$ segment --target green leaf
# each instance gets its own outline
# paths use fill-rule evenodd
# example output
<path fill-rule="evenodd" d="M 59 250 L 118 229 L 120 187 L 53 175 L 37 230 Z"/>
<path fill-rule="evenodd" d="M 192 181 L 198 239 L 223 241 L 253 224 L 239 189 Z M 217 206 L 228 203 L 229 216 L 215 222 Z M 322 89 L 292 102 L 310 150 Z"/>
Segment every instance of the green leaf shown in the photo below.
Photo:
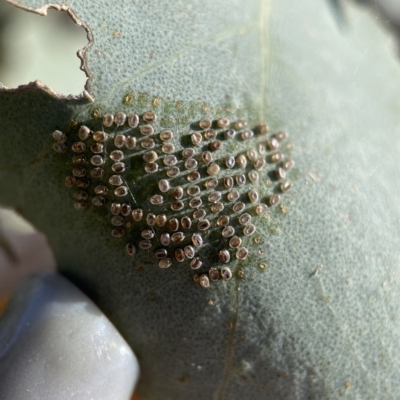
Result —
<path fill-rule="evenodd" d="M 83 57 L 91 77 L 87 90 L 94 100 L 61 98 L 36 85 L 0 93 L 0 118 L 2 122 L 0 168 L 0 202 L 20 207 L 26 217 L 48 235 L 62 272 L 86 291 L 112 319 L 139 357 L 143 374 L 138 388 L 141 399 L 313 399 L 346 397 L 354 399 L 394 399 L 399 391 L 399 319 L 398 226 L 399 174 L 396 161 L 399 151 L 399 67 L 390 50 L 388 39 L 370 16 L 357 8 L 345 7 L 347 26 L 338 23 L 328 2 L 276 0 L 256 1 L 133 2 L 87 1 L 75 2 L 71 7 L 76 18 L 87 26 L 94 40 Z M 102 126 L 99 116 L 120 111 L 142 113 L 151 109 L 158 114 L 157 129 L 171 128 L 184 145 L 186 135 L 201 118 L 246 118 L 252 128 L 265 120 L 274 132 L 284 129 L 291 135 L 284 151 L 297 163 L 288 175 L 295 188 L 282 196 L 282 206 L 270 207 L 267 219 L 254 216 L 258 233 L 245 241 L 250 253 L 245 261 L 232 261 L 233 280 L 218 282 L 205 289 L 194 283 L 187 264 L 160 270 L 150 253 L 141 252 L 131 260 L 123 250 L 127 240 L 111 238 L 110 214 L 92 207 L 82 214 L 74 209 L 72 192 L 62 183 L 71 169 L 70 153 L 59 155 L 52 152 L 52 132 L 58 128 L 73 138 L 81 124 L 97 129 Z M 132 165 L 133 194 L 145 202 L 149 192 L 153 193 L 152 178 Z M 219 157 L 245 150 L 247 142 L 238 141 L 237 147 L 225 146 Z M 17 4 L 38 10 L 44 3 L 40 0 L 23 0 Z M 256 186 L 264 199 L 274 189 L 262 180 Z M 212 246 L 202 250 L 208 267 L 215 264 Z M 221 244 L 210 237 L 213 246 Z"/>

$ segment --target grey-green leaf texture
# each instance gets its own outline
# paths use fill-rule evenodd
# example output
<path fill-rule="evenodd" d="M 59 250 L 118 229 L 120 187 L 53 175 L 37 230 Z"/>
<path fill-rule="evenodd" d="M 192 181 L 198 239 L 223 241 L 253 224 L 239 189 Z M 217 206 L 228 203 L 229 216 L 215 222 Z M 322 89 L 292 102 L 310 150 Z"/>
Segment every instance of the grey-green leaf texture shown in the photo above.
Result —
<path fill-rule="evenodd" d="M 400 71 L 387 35 L 363 8 L 344 6 L 345 23 L 333 15 L 331 4 L 323 1 L 258 0 L 131 1 L 84 0 L 63 2 L 90 31 L 94 41 L 85 54 L 85 64 L 92 77 L 86 90 L 94 100 L 61 98 L 38 86 L 0 91 L 0 202 L 14 206 L 48 236 L 62 272 L 90 295 L 118 328 L 139 357 L 142 372 L 138 393 L 141 400 L 203 399 L 228 400 L 289 399 L 395 399 L 400 394 L 399 249 L 399 185 Z M 173 130 L 205 116 L 247 117 L 254 124 L 265 120 L 274 131 L 285 129 L 290 133 L 291 153 L 297 165 L 291 176 L 295 186 L 283 199 L 284 208 L 270 208 L 269 217 L 256 225 L 260 243 L 249 243 L 253 256 L 233 264 L 234 279 L 201 289 L 180 267 L 162 270 L 152 261 L 140 268 L 124 253 L 124 246 L 109 235 L 109 222 L 98 213 L 79 213 L 64 182 L 66 166 L 52 150 L 52 131 L 91 121 L 96 110 L 103 113 L 156 111 Z M 18 6 L 44 11 L 43 0 L 20 0 Z M 237 277 L 237 270 L 245 272 L 242 278 Z"/>

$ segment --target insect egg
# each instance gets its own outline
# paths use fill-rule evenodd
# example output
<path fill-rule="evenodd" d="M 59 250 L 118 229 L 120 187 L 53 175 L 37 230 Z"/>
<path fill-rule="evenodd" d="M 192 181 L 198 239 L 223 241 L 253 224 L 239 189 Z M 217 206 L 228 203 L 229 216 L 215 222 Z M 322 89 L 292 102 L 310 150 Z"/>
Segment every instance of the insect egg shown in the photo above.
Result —
<path fill-rule="evenodd" d="M 259 198 L 258 192 L 254 190 L 250 191 L 248 193 L 249 200 L 253 203 L 257 202 Z"/>
<path fill-rule="evenodd" d="M 235 213 L 241 212 L 245 208 L 245 204 L 242 202 L 238 202 L 234 204 L 232 208 Z"/>
<path fill-rule="evenodd" d="M 183 249 L 179 248 L 178 247 L 175 251 L 175 259 L 179 262 L 183 262 L 185 259 L 185 254 Z"/>
<path fill-rule="evenodd" d="M 279 203 L 280 201 L 280 196 L 277 194 L 272 194 L 269 198 L 269 205 L 272 206 L 273 206 Z"/>
<path fill-rule="evenodd" d="M 259 175 L 257 171 L 253 170 L 248 173 L 249 180 L 254 183 L 258 181 L 259 177 Z"/>
<path fill-rule="evenodd" d="M 135 245 L 131 243 L 128 243 L 126 246 L 126 250 L 128 254 L 128 255 L 133 256 L 137 253 L 137 249 Z"/>
<path fill-rule="evenodd" d="M 158 171 L 158 167 L 159 168 L 157 163 L 149 162 L 151 163 L 147 163 L 144 168 L 146 172 L 153 173 Z"/>
<path fill-rule="evenodd" d="M 126 116 L 123 112 L 119 112 L 115 115 L 114 120 L 115 124 L 118 126 L 123 126 L 125 124 L 126 120 Z"/>
<path fill-rule="evenodd" d="M 83 153 L 86 149 L 86 147 L 84 143 L 82 142 L 74 142 L 72 146 L 72 151 L 76 153 Z"/>
<path fill-rule="evenodd" d="M 205 129 L 203 130 L 208 129 L 211 127 L 212 123 L 210 119 L 202 119 L 199 123 L 200 128 Z"/>
<path fill-rule="evenodd" d="M 124 153 L 120 150 L 113 150 L 110 154 L 110 158 L 114 161 L 121 161 L 124 157 Z"/>
<path fill-rule="evenodd" d="M 191 219 L 188 217 L 186 216 L 181 219 L 181 224 L 184 229 L 190 229 L 192 224 Z"/>
<path fill-rule="evenodd" d="M 150 239 L 154 238 L 154 231 L 151 229 L 144 229 L 143 231 L 142 229 L 141 236 L 145 239 Z"/>
<path fill-rule="evenodd" d="M 200 194 L 200 190 L 199 186 L 195 185 L 191 186 L 189 186 L 187 190 L 187 194 L 190 196 L 196 196 Z"/>
<path fill-rule="evenodd" d="M 219 280 L 219 272 L 217 268 L 210 268 L 209 273 L 208 271 L 210 281 L 212 281 L 214 282 Z"/>
<path fill-rule="evenodd" d="M 206 274 L 202 274 L 199 279 L 199 284 L 204 288 L 208 288 L 210 285 L 209 279 L 207 275 Z"/>
<path fill-rule="evenodd" d="M 162 227 L 164 227 L 165 226 L 167 222 L 167 218 L 165 214 L 159 214 L 161 215 L 157 215 L 156 220 L 156 222 L 157 226 Z"/>
<path fill-rule="evenodd" d="M 233 139 L 235 137 L 236 133 L 233 129 L 230 129 L 226 131 L 225 134 L 225 138 L 228 139 Z"/>
<path fill-rule="evenodd" d="M 156 152 L 152 150 L 147 152 L 143 155 L 143 160 L 146 162 L 150 163 L 155 162 L 158 158 L 158 156 Z"/>
<path fill-rule="evenodd" d="M 212 192 L 208 197 L 208 201 L 209 201 L 213 203 L 214 203 L 220 200 L 221 198 L 221 193 L 216 191 L 217 192 Z"/>
<path fill-rule="evenodd" d="M 205 220 L 200 221 L 197 226 L 197 229 L 203 231 L 209 229 L 210 226 L 210 222 L 209 221 L 205 219 Z"/>
<path fill-rule="evenodd" d="M 192 208 L 197 208 L 201 206 L 202 205 L 202 201 L 200 197 L 196 197 L 192 198 L 189 202 L 189 206 Z"/>
<path fill-rule="evenodd" d="M 172 264 L 172 260 L 169 258 L 162 258 L 164 259 L 160 259 L 159 263 L 159 267 L 162 268 L 169 268 Z"/>
<path fill-rule="evenodd" d="M 234 183 L 233 178 L 231 177 L 225 177 L 224 180 L 224 184 L 225 188 L 229 189 L 233 187 Z"/>
<path fill-rule="evenodd" d="M 173 195 L 175 199 L 182 199 L 184 192 L 182 187 L 180 186 L 176 186 L 173 190 Z"/>
<path fill-rule="evenodd" d="M 194 210 L 193 217 L 195 220 L 199 220 L 203 219 L 206 215 L 206 211 L 203 209 L 199 209 L 195 211 Z"/>
<path fill-rule="evenodd" d="M 228 169 L 229 168 L 233 168 L 235 165 L 235 161 L 234 157 L 230 156 L 229 156 L 225 159 L 225 163 Z"/>
<path fill-rule="evenodd" d="M 82 177 L 86 175 L 86 169 L 82 167 L 78 166 L 78 167 L 73 168 L 72 172 L 75 177 Z"/>
<path fill-rule="evenodd" d="M 109 179 L 109 183 L 114 186 L 119 186 L 123 184 L 123 181 L 120 175 L 112 175 Z"/>
<path fill-rule="evenodd" d="M 218 174 L 220 172 L 220 168 L 218 164 L 212 163 L 212 165 L 211 163 L 207 169 L 207 173 L 212 176 Z"/>
<path fill-rule="evenodd" d="M 120 211 L 123 216 L 129 216 L 131 213 L 131 205 L 127 203 L 123 203 L 121 207 L 121 211 Z"/>
<path fill-rule="evenodd" d="M 173 132 L 168 130 L 165 130 L 160 133 L 160 139 L 163 141 L 167 141 L 172 139 L 173 137 Z"/>
<path fill-rule="evenodd" d="M 119 197 L 122 197 L 127 195 L 128 194 L 128 190 L 127 187 L 123 186 L 121 186 L 119 187 L 114 190 L 114 194 Z"/>
<path fill-rule="evenodd" d="M 170 177 L 175 177 L 179 175 L 180 173 L 180 169 L 178 167 L 174 166 L 169 168 L 168 167 L 167 174 Z"/>
<path fill-rule="evenodd" d="M 251 218 L 250 214 L 246 213 L 244 214 L 242 214 L 239 218 L 239 222 L 241 225 L 245 225 L 251 221 Z"/>
<path fill-rule="evenodd" d="M 95 131 L 93 135 L 93 139 L 97 142 L 103 142 L 107 139 L 108 135 L 105 132 L 101 131 Z"/>
<path fill-rule="evenodd" d="M 139 116 L 135 114 L 130 114 L 128 117 L 128 125 L 133 129 L 137 127 L 139 123 Z"/>
<path fill-rule="evenodd" d="M 155 254 L 156 258 L 163 259 L 161 258 L 166 258 L 168 254 L 167 249 L 163 248 L 162 248 L 155 250 Z"/>
<path fill-rule="evenodd" d="M 192 237 L 192 242 L 195 247 L 201 247 L 203 243 L 203 239 L 202 239 L 201 235 L 197 234 L 193 234 Z"/>
<path fill-rule="evenodd" d="M 141 125 L 139 129 L 141 134 L 144 135 L 148 136 L 153 134 L 154 132 L 154 128 L 150 125 Z"/>
<path fill-rule="evenodd" d="M 156 122 L 157 118 L 155 113 L 151 111 L 148 111 L 143 114 L 143 120 L 146 122 Z"/>
<path fill-rule="evenodd" d="M 212 153 L 208 151 L 204 152 L 203 151 L 202 156 L 203 161 L 205 164 L 209 164 L 212 160 Z"/>
<path fill-rule="evenodd" d="M 221 250 L 219 253 L 219 257 L 221 261 L 221 262 L 226 263 L 228 263 L 230 260 L 230 254 L 228 250 Z"/>
<path fill-rule="evenodd" d="M 176 164 L 177 163 L 177 159 L 176 156 L 172 155 L 169 155 L 165 157 L 163 161 L 165 165 L 170 166 L 172 166 Z"/>
<path fill-rule="evenodd" d="M 193 132 L 191 136 L 191 140 L 193 144 L 194 145 L 200 145 L 200 144 L 202 141 L 202 135 L 198 132 L 194 132 L 194 134 Z"/>
<path fill-rule="evenodd" d="M 194 259 L 193 258 L 195 254 L 195 251 L 193 247 L 189 245 L 188 245 L 184 247 L 184 252 L 186 257 L 190 259 Z"/>
<path fill-rule="evenodd" d="M 168 246 L 170 243 L 170 236 L 169 234 L 164 232 L 164 233 L 161 234 L 160 239 L 160 243 L 165 246 Z"/>
<path fill-rule="evenodd" d="M 155 143 L 153 139 L 149 138 L 144 138 L 140 143 L 141 147 L 145 149 L 151 149 L 155 147 Z"/>
<path fill-rule="evenodd" d="M 223 267 L 221 270 L 221 275 L 224 280 L 230 280 L 232 278 L 232 274 L 231 270 L 227 267 Z"/>
<path fill-rule="evenodd" d="M 238 249 L 236 255 L 237 259 L 242 260 L 247 258 L 248 252 L 247 248 L 242 247 Z"/>
<path fill-rule="evenodd" d="M 102 166 L 100 165 L 104 164 L 104 160 L 102 156 L 98 155 L 93 155 L 95 156 L 92 156 L 90 160 L 91 164 L 95 165 L 96 166 Z"/>
<path fill-rule="evenodd" d="M 247 166 L 247 161 L 245 156 L 243 155 L 238 155 L 236 159 L 236 161 L 239 167 L 244 168 Z"/>
<path fill-rule="evenodd" d="M 245 236 L 249 236 L 253 234 L 254 232 L 255 234 L 256 228 L 253 224 L 249 224 L 245 226 L 243 232 Z"/>
<path fill-rule="evenodd" d="M 175 146 L 171 143 L 163 143 L 162 148 L 162 152 L 167 154 L 172 153 L 175 151 Z"/>
<path fill-rule="evenodd" d="M 63 143 L 67 140 L 67 135 L 64 133 L 58 130 L 57 130 L 53 132 L 53 139 L 58 142 Z"/>
<path fill-rule="evenodd" d="M 150 199 L 150 203 L 154 205 L 159 205 L 163 204 L 164 200 L 163 196 L 161 195 L 155 194 L 157 195 L 153 195 Z"/>
<path fill-rule="evenodd" d="M 222 232 L 222 236 L 225 237 L 230 237 L 234 235 L 235 233 L 235 229 L 231 226 L 227 225 L 223 230 Z"/>
<path fill-rule="evenodd" d="M 284 169 L 282 168 L 278 168 L 276 171 L 276 175 L 277 179 L 284 179 L 286 177 L 286 173 Z"/>
<path fill-rule="evenodd" d="M 286 192 L 289 191 L 292 187 L 292 183 L 288 181 L 283 182 L 280 186 L 280 188 L 282 192 Z"/>
<path fill-rule="evenodd" d="M 175 243 L 178 243 L 184 240 L 185 238 L 185 234 L 184 236 L 183 232 L 176 232 L 171 235 L 171 241 Z"/>
<path fill-rule="evenodd" d="M 229 246 L 232 248 L 237 248 L 241 245 L 242 241 L 238 236 L 234 236 L 230 239 L 229 244 Z"/>
<path fill-rule="evenodd" d="M 218 141 L 215 141 L 211 143 L 210 143 L 209 147 L 211 151 L 216 151 L 221 149 L 222 147 L 222 142 L 220 140 L 216 140 Z"/>
<path fill-rule="evenodd" d="M 174 232 L 178 230 L 179 228 L 179 222 L 177 218 L 174 218 L 170 219 L 168 223 L 169 227 L 170 230 Z"/>
<path fill-rule="evenodd" d="M 276 150 L 279 146 L 279 142 L 274 138 L 271 138 L 271 139 L 267 141 L 267 143 L 268 147 L 272 150 Z"/>
<path fill-rule="evenodd" d="M 185 167 L 188 169 L 192 169 L 196 168 L 198 164 L 196 160 L 192 158 L 190 158 L 185 161 Z"/>
<path fill-rule="evenodd" d="M 74 196 L 76 200 L 81 201 L 83 201 L 87 199 L 88 198 L 88 194 L 84 191 L 80 190 L 76 192 L 75 192 Z"/>
<path fill-rule="evenodd" d="M 106 186 L 102 185 L 97 185 L 94 189 L 95 193 L 98 195 L 104 195 L 108 193 L 108 188 Z"/>
<path fill-rule="evenodd" d="M 141 209 L 134 209 L 132 212 L 132 216 L 135 221 L 141 221 L 143 217 L 143 210 Z"/>
<path fill-rule="evenodd" d="M 232 202 L 237 200 L 240 196 L 240 194 L 237 190 L 233 190 L 227 194 L 227 196 L 228 200 Z"/>
<path fill-rule="evenodd" d="M 192 260 L 190 263 L 190 267 L 193 269 L 199 269 L 203 263 L 202 264 L 202 260 L 198 257 L 197 257 L 193 259 Z"/>
<path fill-rule="evenodd" d="M 75 176 L 71 175 L 70 175 L 65 178 L 65 186 L 70 187 L 72 187 L 76 184 L 76 180 Z"/>
<path fill-rule="evenodd" d="M 255 210 L 258 215 L 262 215 L 266 213 L 268 210 L 268 209 L 267 205 L 261 203 L 257 205 Z"/>
<path fill-rule="evenodd" d="M 243 140 L 247 140 L 251 139 L 254 135 L 254 132 L 250 130 L 248 130 L 244 131 L 241 135 L 241 136 Z"/>
<path fill-rule="evenodd" d="M 91 176 L 96 179 L 100 179 L 102 178 L 104 174 L 104 170 L 101 168 L 95 168 L 90 171 Z"/>
<path fill-rule="evenodd" d="M 205 138 L 208 139 L 214 139 L 216 137 L 217 133 L 214 129 L 211 129 L 207 130 L 204 134 Z"/>
<path fill-rule="evenodd" d="M 238 131 L 239 130 L 243 129 L 247 127 L 247 122 L 243 120 L 239 120 L 235 122 L 235 127 Z"/>
<path fill-rule="evenodd" d="M 53 150 L 59 153 L 63 153 L 67 151 L 67 145 L 66 147 L 65 143 L 57 142 L 53 144 Z"/>
<path fill-rule="evenodd" d="M 212 189 L 218 186 L 218 180 L 216 178 L 212 178 L 210 179 L 205 182 L 205 186 L 209 189 Z"/>
<path fill-rule="evenodd" d="M 185 158 L 192 158 L 195 154 L 195 150 L 192 148 L 187 148 L 182 151 L 182 157 Z"/>
<path fill-rule="evenodd" d="M 139 241 L 139 247 L 143 249 L 150 249 L 152 247 L 152 243 L 151 240 L 147 239 L 146 239 Z"/>
<path fill-rule="evenodd" d="M 239 186 L 243 186 L 246 182 L 246 178 L 244 174 L 238 174 L 240 175 L 236 175 L 236 181 Z"/>
<path fill-rule="evenodd" d="M 227 118 L 221 118 L 217 120 L 217 123 L 218 127 L 223 128 L 227 127 L 230 123 L 229 119 Z"/>
<path fill-rule="evenodd" d="M 103 144 L 97 143 L 93 143 L 95 144 L 92 144 L 90 148 L 92 153 L 98 154 L 103 153 Z"/>
<path fill-rule="evenodd" d="M 163 179 L 159 181 L 158 184 L 160 191 L 164 193 L 168 192 L 170 188 L 170 184 L 169 183 L 166 179 Z"/>
<path fill-rule="evenodd" d="M 87 160 L 86 156 L 83 154 L 76 154 L 78 155 L 74 155 L 72 159 L 73 164 L 78 165 L 82 165 L 86 164 Z"/>
<path fill-rule="evenodd" d="M 146 216 L 146 223 L 150 226 L 154 226 L 156 222 L 156 215 L 152 213 L 148 213 Z"/>
<path fill-rule="evenodd" d="M 212 203 L 211 210 L 212 212 L 217 213 L 221 212 L 224 208 L 224 206 L 222 202 L 217 202 L 213 204 Z"/>
<path fill-rule="evenodd" d="M 83 141 L 89 138 L 90 134 L 90 129 L 86 126 L 82 125 L 79 130 L 78 134 L 79 138 Z"/>
<path fill-rule="evenodd" d="M 131 136 L 127 136 L 125 139 L 125 145 L 127 149 L 131 150 L 135 148 L 136 146 L 136 138 Z"/>
<path fill-rule="evenodd" d="M 225 226 L 229 224 L 229 216 L 223 215 L 224 216 L 220 216 L 217 221 L 217 225 L 220 226 Z"/>
<path fill-rule="evenodd" d="M 102 196 L 94 196 L 92 199 L 92 203 L 96 206 L 102 206 L 106 203 L 106 199 Z"/>
<path fill-rule="evenodd" d="M 103 117 L 103 125 L 106 127 L 111 127 L 114 122 L 114 116 L 110 114 L 105 114 Z"/>
<path fill-rule="evenodd" d="M 112 203 L 111 206 L 111 213 L 114 215 L 118 215 L 120 213 L 121 209 L 121 204 L 119 203 Z"/>
<path fill-rule="evenodd" d="M 126 232 L 123 228 L 119 227 L 118 228 L 114 228 L 111 233 L 112 236 L 116 238 L 120 238 L 124 236 Z"/>

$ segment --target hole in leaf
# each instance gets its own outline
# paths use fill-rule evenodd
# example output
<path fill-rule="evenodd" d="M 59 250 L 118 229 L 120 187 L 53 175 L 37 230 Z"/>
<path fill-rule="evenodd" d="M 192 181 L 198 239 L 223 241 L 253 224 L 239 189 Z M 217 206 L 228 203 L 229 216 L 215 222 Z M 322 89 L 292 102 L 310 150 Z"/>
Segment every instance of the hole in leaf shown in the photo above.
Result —
<path fill-rule="evenodd" d="M 88 42 L 85 29 L 76 25 L 67 13 L 50 9 L 46 17 L 19 9 L 5 2 L 0 2 L 0 81 L 5 87 L 12 88 L 37 80 L 50 87 L 57 93 L 78 95 L 83 91 L 87 78 L 80 68 L 81 61 L 76 54 L 78 50 L 83 48 Z"/>

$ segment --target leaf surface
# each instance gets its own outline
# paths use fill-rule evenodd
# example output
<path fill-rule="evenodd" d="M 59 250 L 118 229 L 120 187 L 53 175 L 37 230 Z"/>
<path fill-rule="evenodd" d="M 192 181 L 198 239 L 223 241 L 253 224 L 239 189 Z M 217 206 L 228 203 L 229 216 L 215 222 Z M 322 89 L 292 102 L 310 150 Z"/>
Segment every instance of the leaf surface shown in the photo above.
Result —
<path fill-rule="evenodd" d="M 91 77 L 87 90 L 94 100 L 60 98 L 39 87 L 0 92 L 0 116 L 2 123 L 0 168 L 1 202 L 22 208 L 24 215 L 48 235 L 61 270 L 89 294 L 114 322 L 139 357 L 142 371 L 139 393 L 140 399 L 317 399 L 344 396 L 354 399 L 393 399 L 399 391 L 399 275 L 398 264 L 399 174 L 396 162 L 399 152 L 399 68 L 388 47 L 388 38 L 362 10 L 345 6 L 347 25 L 338 24 L 328 3 L 306 0 L 294 4 L 288 0 L 246 1 L 143 2 L 75 1 L 70 4 L 76 18 L 86 25 L 94 39 L 84 58 Z M 287 151 L 297 163 L 288 175 L 295 188 L 282 198 L 282 206 L 271 207 L 267 218 L 258 218 L 256 235 L 246 241 L 250 254 L 245 261 L 232 261 L 233 280 L 203 288 L 193 283 L 191 272 L 181 266 L 161 270 L 150 256 L 141 255 L 134 262 L 124 253 L 124 242 L 111 237 L 109 219 L 100 211 L 76 212 L 70 190 L 62 183 L 70 168 L 69 157 L 52 152 L 53 130 L 74 131 L 74 124 L 102 125 L 96 115 L 132 110 L 140 114 L 151 109 L 159 115 L 159 128 L 169 128 L 184 135 L 191 124 L 205 117 L 246 118 L 252 127 L 265 120 L 274 132 L 285 128 L 290 134 Z M 38 9 L 44 6 L 41 0 L 23 0 L 18 5 Z M 264 182 L 257 184 L 260 192 L 270 190 Z"/>

